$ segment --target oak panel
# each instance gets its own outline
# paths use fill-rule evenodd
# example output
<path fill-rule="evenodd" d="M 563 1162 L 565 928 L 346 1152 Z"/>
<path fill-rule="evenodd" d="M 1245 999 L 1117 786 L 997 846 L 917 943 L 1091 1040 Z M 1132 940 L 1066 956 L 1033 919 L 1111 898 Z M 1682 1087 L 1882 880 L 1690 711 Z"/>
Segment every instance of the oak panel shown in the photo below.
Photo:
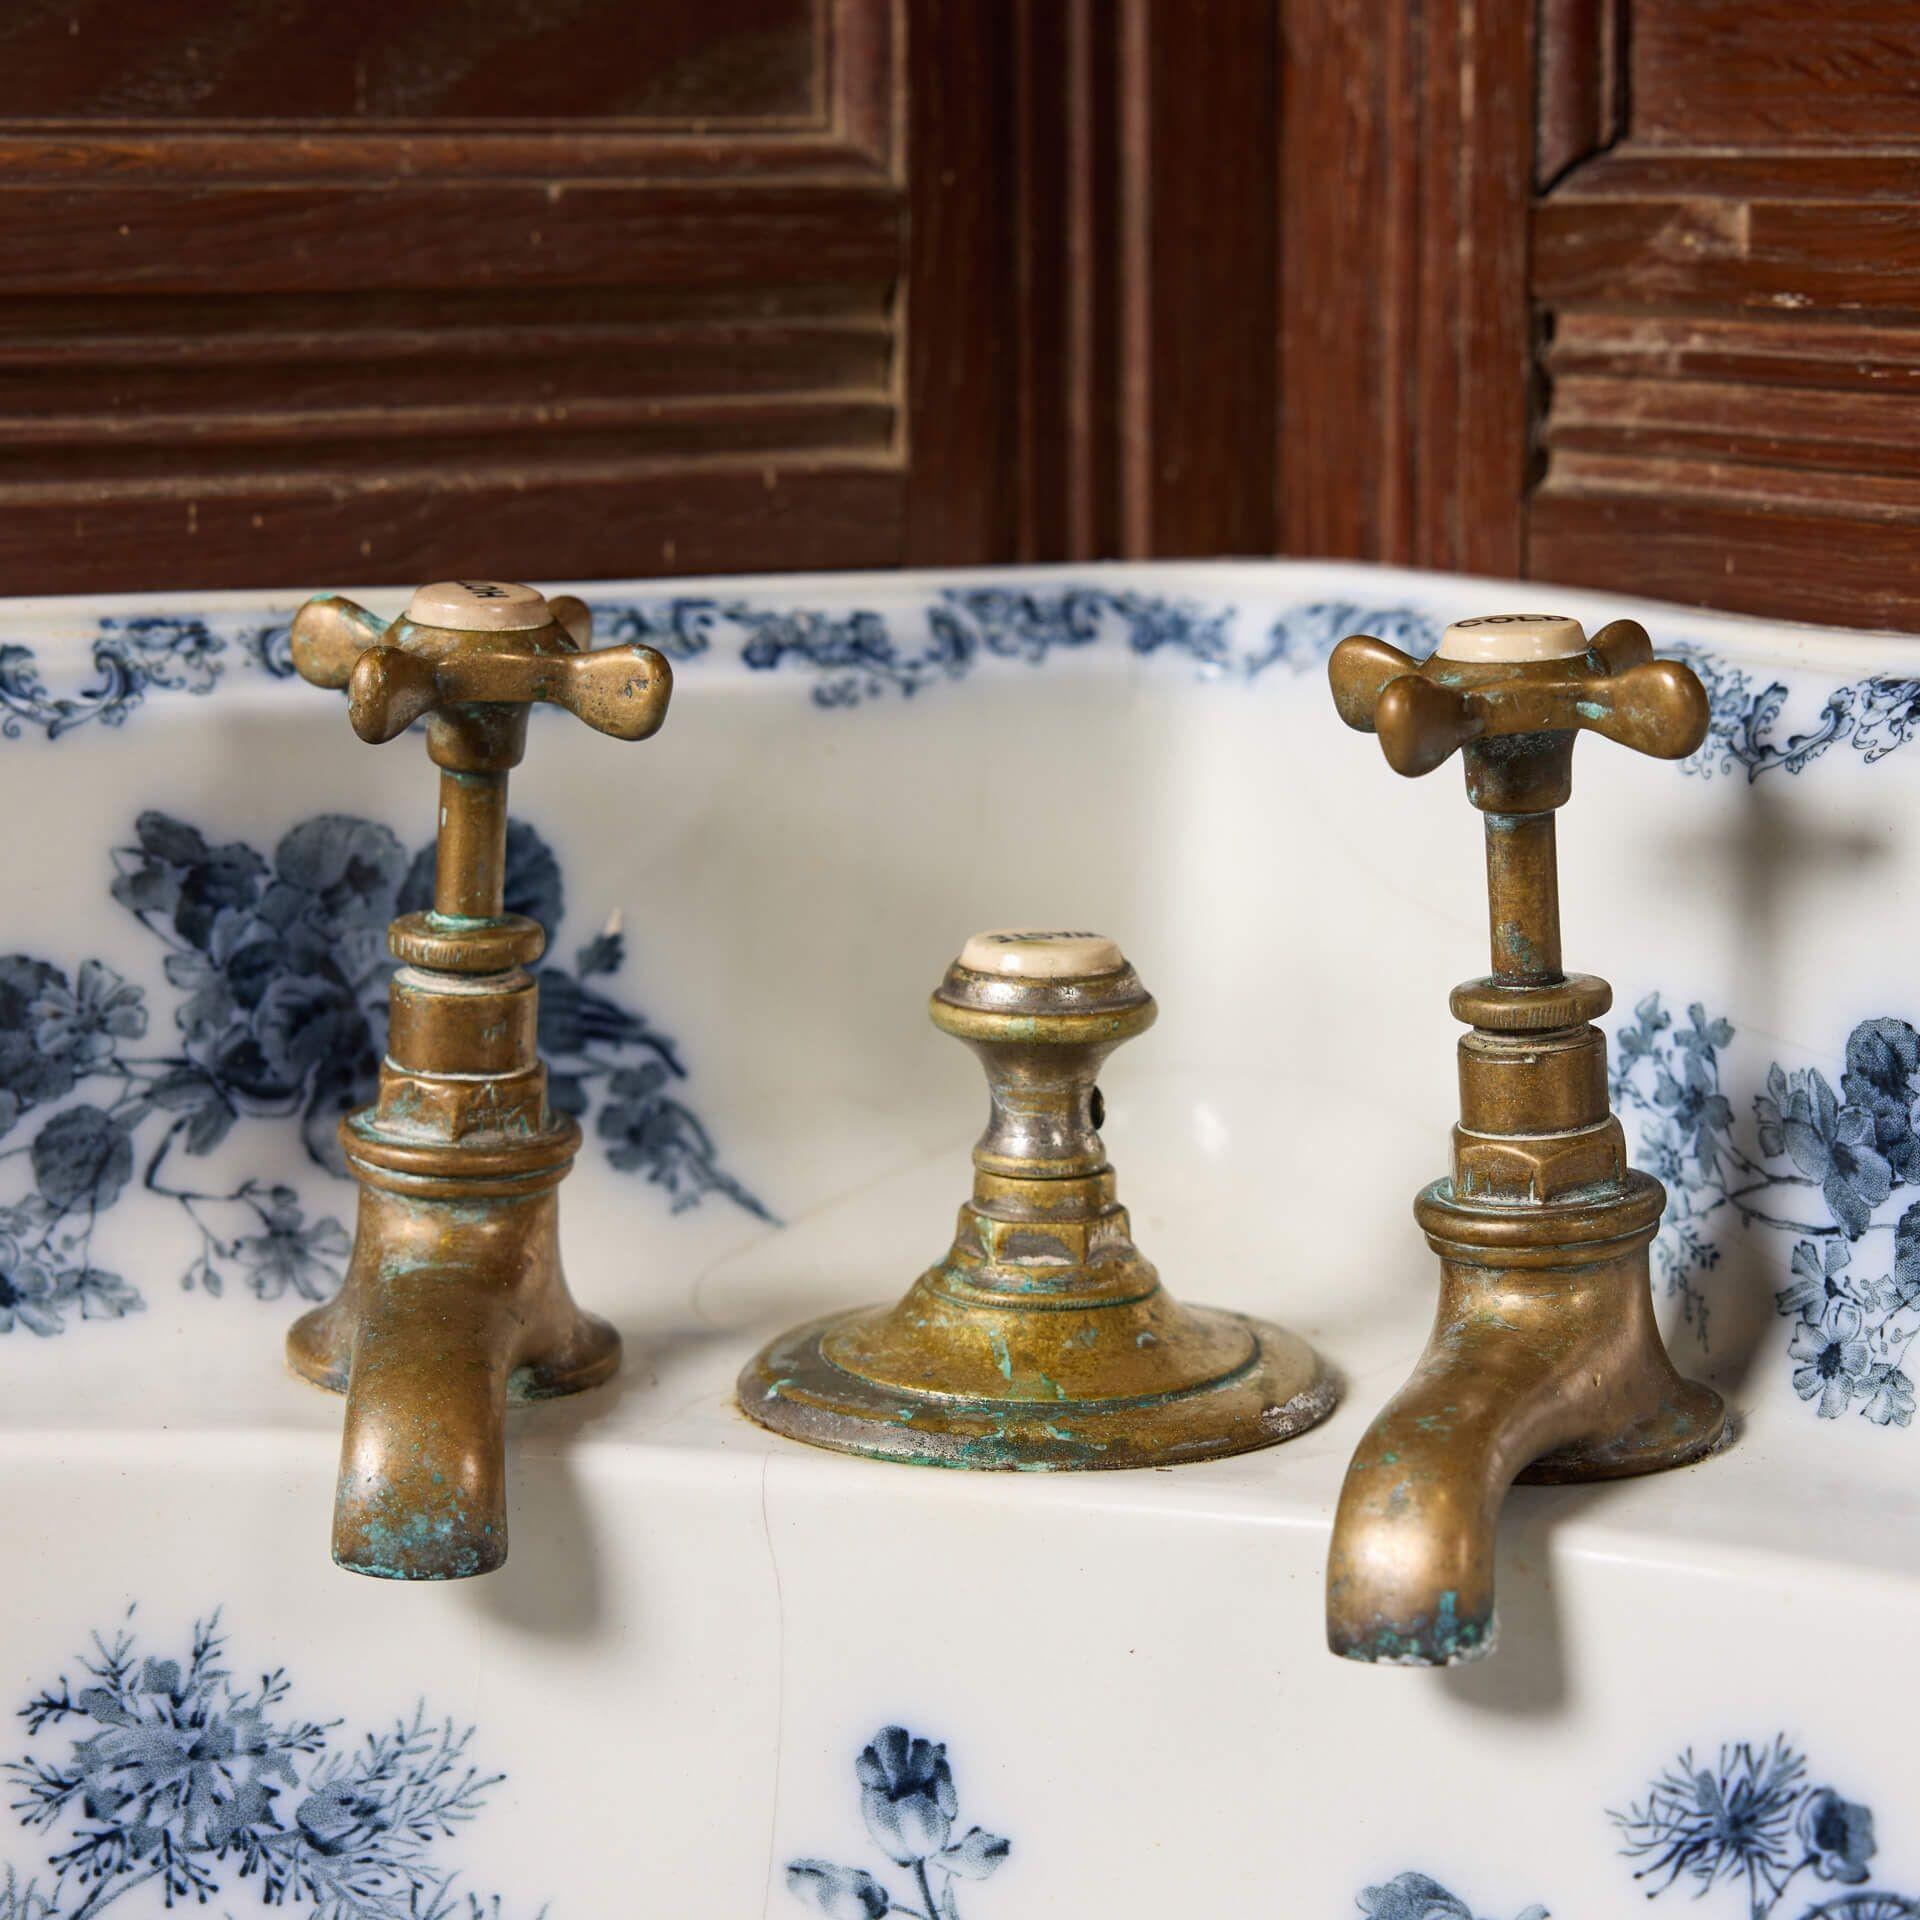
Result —
<path fill-rule="evenodd" d="M 1635 0 L 1629 36 L 1634 133 L 1639 140 L 1695 146 L 1867 145 L 1920 140 L 1920 14 L 1904 0 L 1659 0 Z"/>
<path fill-rule="evenodd" d="M 259 0 L 61 0 L 59 5 L 15 4 L 0 10 L 0 120 L 261 122 L 495 120 L 818 120 L 821 114 L 814 0 L 702 0 L 699 8 L 616 0 Z"/>

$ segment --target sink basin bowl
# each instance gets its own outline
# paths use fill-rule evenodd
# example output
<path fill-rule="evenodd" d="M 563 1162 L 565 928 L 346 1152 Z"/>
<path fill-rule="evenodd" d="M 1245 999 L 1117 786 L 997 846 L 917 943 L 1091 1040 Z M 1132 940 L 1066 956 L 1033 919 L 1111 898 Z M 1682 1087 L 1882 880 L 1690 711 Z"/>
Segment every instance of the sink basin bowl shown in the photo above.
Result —
<path fill-rule="evenodd" d="M 285 628 L 300 595 L 8 603 L 0 612 L 0 785 L 13 831 L 0 942 L 0 1895 L 3 1920 L 312 1906 L 324 1918 L 538 1915 L 1300 1915 L 1920 1917 L 1920 1776 L 1909 1638 L 1920 1595 L 1920 1349 L 1920 1005 L 1910 937 L 1920 920 L 1920 665 L 1905 644 L 1507 584 L 1335 565 L 1279 563 L 586 586 L 602 638 L 646 639 L 675 661 L 675 705 L 657 742 L 632 752 L 541 716 L 515 784 L 509 902 L 547 923 L 541 1038 L 587 1143 L 562 1205 L 571 1286 L 626 1342 L 613 1386 L 512 1416 L 510 1561 L 489 1579 L 403 1589 L 337 1572 L 326 1552 L 341 1403 L 286 1374 L 285 1328 L 339 1282 L 353 1212 L 330 1142 L 339 1112 L 365 1098 L 383 1035 L 386 920 L 422 891 L 434 789 L 417 746 L 362 747 L 337 700 L 291 676 Z M 1351 630 L 1422 651 L 1450 618 L 1549 600 L 1589 626 L 1631 613 L 1708 681 L 1712 735 L 1677 766 L 1583 742 L 1560 842 L 1567 961 L 1611 979 L 1614 1092 L 1635 1156 L 1670 1192 L 1653 1270 L 1669 1347 L 1736 1409 L 1736 1443 L 1697 1468 L 1597 1487 L 1516 1489 L 1503 1518 L 1500 1647 L 1486 1662 L 1428 1673 L 1351 1666 L 1323 1651 L 1324 1549 L 1346 1459 L 1425 1341 L 1436 1277 L 1409 1203 L 1442 1166 L 1456 1102 L 1448 988 L 1486 966 L 1479 828 L 1451 776 L 1406 783 L 1331 713 L 1324 657 Z M 809 1451 L 750 1425 L 730 1396 L 742 1360 L 795 1321 L 898 1294 L 947 1244 L 983 1111 L 977 1067 L 926 1023 L 924 998 L 972 930 L 1035 921 L 1111 932 L 1160 1001 L 1160 1024 L 1112 1065 L 1105 1134 L 1142 1247 L 1180 1298 L 1277 1319 L 1308 1337 L 1345 1380 L 1334 1417 L 1283 1447 L 1174 1471 L 1016 1475 L 933 1472 Z"/>

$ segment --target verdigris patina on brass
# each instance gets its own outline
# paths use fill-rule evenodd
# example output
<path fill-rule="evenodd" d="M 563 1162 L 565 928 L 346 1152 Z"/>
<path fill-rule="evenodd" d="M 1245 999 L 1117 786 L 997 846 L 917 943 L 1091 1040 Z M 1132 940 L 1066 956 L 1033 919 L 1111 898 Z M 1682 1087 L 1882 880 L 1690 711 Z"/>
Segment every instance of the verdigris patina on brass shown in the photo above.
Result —
<path fill-rule="evenodd" d="M 422 589 L 392 625 L 348 601 L 321 595 L 302 607 L 291 632 L 294 664 L 310 683 L 348 691 L 351 725 L 370 744 L 391 740 L 424 717 L 428 755 L 441 771 L 434 907 L 393 922 L 389 1042 L 376 1103 L 344 1120 L 340 1137 L 362 1192 L 353 1254 L 341 1294 L 297 1322 L 288 1337 L 289 1362 L 300 1375 L 348 1396 L 331 1550 L 353 1572 L 398 1579 L 451 1579 L 493 1571 L 506 1559 L 505 1418 L 508 1403 L 570 1394 L 606 1381 L 619 1364 L 618 1334 L 571 1301 L 559 1260 L 557 1189 L 579 1146 L 577 1123 L 550 1110 L 536 1042 L 538 987 L 528 971 L 546 938 L 538 923 L 503 909 L 508 772 L 523 757 L 530 701 L 550 701 L 618 739 L 643 740 L 662 724 L 672 685 L 668 661 L 639 645 L 584 652 L 591 619 L 583 603 L 503 582 L 450 582 Z"/>
<path fill-rule="evenodd" d="M 1647 754 L 1678 759 L 1698 747 L 1709 723 L 1705 692 L 1687 665 L 1654 659 L 1646 632 L 1630 620 L 1610 624 L 1589 643 L 1576 622 L 1543 615 L 1457 622 L 1425 665 L 1371 636 L 1343 640 L 1329 662 L 1335 704 L 1348 725 L 1376 733 L 1394 770 L 1419 776 L 1462 750 L 1469 800 L 1484 813 L 1492 973 L 1454 989 L 1452 1012 L 1472 1029 L 1459 1043 L 1460 1118 L 1448 1174 L 1417 1196 L 1415 1214 L 1442 1266 L 1436 1328 L 1412 1377 L 1374 1422 L 1352 1459 L 1337 1511 L 1328 1564 L 1328 1634 L 1333 1651 L 1358 1660 L 1445 1665 L 1488 1652 L 1494 1631 L 1494 1541 L 1499 1508 L 1512 1481 L 1567 1482 L 1640 1474 L 1695 1461 L 1725 1437 L 1719 1395 L 1677 1374 L 1653 1319 L 1647 1252 L 1665 1205 L 1661 1184 L 1627 1165 L 1623 1133 L 1609 1106 L 1604 1035 L 1591 1023 L 1611 1004 L 1605 981 L 1562 971 L 1553 811 L 1569 798 L 1574 738 L 1587 729 Z"/>
<path fill-rule="evenodd" d="M 1154 1023 L 1157 1007 L 1114 943 L 1092 933 L 1019 930 L 974 936 L 932 998 L 932 1021 L 975 1051 L 990 1083 L 990 1123 L 974 1150 L 975 1183 L 950 1249 L 893 1308 L 840 1313 L 777 1338 L 741 1372 L 738 1389 L 744 1411 L 779 1433 L 820 1446 L 896 1461 L 971 1469 L 1102 1469 L 1168 1465 L 1264 1447 L 1310 1427 L 1334 1405 L 1334 1383 L 1309 1346 L 1291 1333 L 1236 1313 L 1185 1307 L 1169 1296 L 1134 1243 L 1098 1130 L 1104 1114 L 1095 1078 L 1110 1052 Z"/>

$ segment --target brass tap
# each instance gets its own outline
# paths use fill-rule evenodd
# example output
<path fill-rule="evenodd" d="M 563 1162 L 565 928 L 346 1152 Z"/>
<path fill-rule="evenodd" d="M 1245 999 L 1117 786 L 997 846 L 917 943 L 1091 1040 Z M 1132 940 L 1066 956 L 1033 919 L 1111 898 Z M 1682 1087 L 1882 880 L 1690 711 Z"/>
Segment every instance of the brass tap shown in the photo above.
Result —
<path fill-rule="evenodd" d="M 989 1080 L 990 1123 L 973 1150 L 974 1182 L 949 1251 L 894 1306 L 834 1315 L 782 1334 L 741 1371 L 737 1390 L 744 1411 L 775 1431 L 812 1444 L 894 1461 L 986 1470 L 1058 1470 L 1162 1466 L 1265 1447 L 1310 1427 L 1333 1407 L 1336 1385 L 1306 1342 L 1278 1327 L 1234 1313 L 1185 1306 L 1169 1296 L 1135 1244 L 1098 1129 L 1104 1114 L 1096 1077 L 1113 1049 L 1151 1026 L 1158 1008 L 1117 945 L 1097 934 L 1019 929 L 974 935 L 931 999 L 933 1023 L 974 1050 Z"/>
<path fill-rule="evenodd" d="M 291 629 L 294 664 L 308 682 L 348 692 L 352 728 L 367 743 L 389 742 L 424 717 L 428 756 L 441 771 L 434 907 L 391 923 L 390 1036 L 375 1104 L 344 1119 L 340 1138 L 361 1190 L 354 1250 L 341 1293 L 291 1328 L 287 1356 L 296 1373 L 347 1396 L 332 1542 L 333 1559 L 351 1572 L 396 1579 L 451 1579 L 495 1571 L 506 1559 L 505 1418 L 507 1404 L 577 1392 L 604 1382 L 617 1370 L 620 1342 L 612 1326 L 574 1306 L 559 1261 L 557 1191 L 580 1142 L 577 1123 L 550 1110 L 537 1045 L 538 986 L 527 970 L 545 947 L 540 925 L 503 909 L 508 772 L 523 756 L 530 702 L 550 701 L 617 739 L 644 740 L 663 722 L 672 684 L 667 660 L 635 644 L 583 653 L 592 622 L 585 604 L 509 583 L 460 581 L 424 587 L 391 625 L 337 596 L 309 599 Z"/>
<path fill-rule="evenodd" d="M 1709 709 L 1699 679 L 1681 662 L 1654 659 L 1646 632 L 1631 620 L 1611 623 L 1588 643 L 1577 622 L 1547 615 L 1460 621 L 1424 665 L 1372 636 L 1342 640 L 1329 662 L 1335 705 L 1349 726 L 1377 733 L 1390 766 L 1417 777 L 1461 750 L 1469 799 L 1484 815 L 1493 971 L 1453 990 L 1452 1012 L 1472 1029 L 1459 1043 L 1460 1124 L 1454 1129 L 1450 1173 L 1417 1196 L 1414 1212 L 1442 1266 L 1437 1323 L 1413 1376 L 1375 1420 L 1352 1458 L 1335 1520 L 1328 1567 L 1328 1638 L 1334 1652 L 1363 1661 L 1442 1666 L 1487 1653 L 1494 1637 L 1494 1546 L 1498 1512 L 1512 1481 L 1578 1482 L 1652 1472 L 1697 1460 L 1723 1441 L 1726 1415 L 1718 1394 L 1677 1374 L 1653 1320 L 1647 1251 L 1666 1201 L 1660 1182 L 1627 1166 L 1623 1133 L 1609 1106 L 1604 1035 L 1591 1024 L 1612 1002 L 1606 982 L 1562 969 L 1553 812 L 1569 798 L 1574 738 L 1586 729 L 1658 758 L 1682 758 L 1704 739 Z"/>

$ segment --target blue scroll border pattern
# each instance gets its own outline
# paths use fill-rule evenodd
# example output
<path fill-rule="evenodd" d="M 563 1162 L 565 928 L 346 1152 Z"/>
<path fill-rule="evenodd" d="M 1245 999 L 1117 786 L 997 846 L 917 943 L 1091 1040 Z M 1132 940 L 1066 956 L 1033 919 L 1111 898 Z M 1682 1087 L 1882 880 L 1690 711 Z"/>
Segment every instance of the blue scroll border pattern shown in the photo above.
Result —
<path fill-rule="evenodd" d="M 759 603 L 745 596 L 669 594 L 595 601 L 599 638 L 652 644 L 680 665 L 730 655 L 749 671 L 797 677 L 818 709 L 849 710 L 891 697 L 906 699 L 964 680 L 990 661 L 1037 667 L 1096 647 L 1185 662 L 1203 679 L 1248 685 L 1276 671 L 1297 676 L 1321 664 L 1342 635 L 1365 630 L 1421 655 L 1438 640 L 1439 617 L 1410 604 L 1317 599 L 1281 610 L 1243 641 L 1240 605 L 1095 584 L 1060 586 L 966 585 L 938 588 L 917 612 L 830 611 Z M 293 676 L 286 621 L 206 610 L 102 616 L 87 644 L 92 672 L 87 684 L 57 694 L 49 686 L 38 651 L 19 639 L 0 644 L 0 737 L 57 740 L 92 725 L 118 727 L 156 695 L 208 696 L 229 681 L 232 667 L 282 681 Z M 1665 648 L 1690 660 L 1707 685 L 1713 717 L 1708 740 L 1681 768 L 1694 776 L 1796 774 L 1842 745 L 1871 765 L 1906 745 L 1920 729 L 1920 676 L 1876 674 L 1834 687 L 1814 709 L 1781 678 L 1738 666 L 1703 644 L 1681 639 Z"/>
<path fill-rule="evenodd" d="M 1298 676 L 1320 664 L 1343 634 L 1366 630 L 1419 655 L 1435 645 L 1441 621 L 1415 605 L 1318 598 L 1281 610 L 1243 641 L 1249 622 L 1238 604 L 1092 584 L 1054 586 L 967 585 L 939 588 L 916 612 L 836 611 L 758 603 L 744 596 L 678 594 L 599 600 L 594 605 L 601 639 L 653 644 L 678 664 L 731 656 L 749 671 L 799 678 L 818 709 L 849 710 L 891 697 L 907 699 L 966 679 L 990 661 L 1035 667 L 1098 647 L 1187 663 L 1202 679 L 1247 685 L 1276 671 Z M 210 695 L 229 681 L 231 667 L 285 681 L 293 672 L 285 621 L 208 610 L 102 616 L 87 644 L 93 674 L 87 684 L 58 694 L 49 688 L 38 651 L 21 640 L 0 644 L 0 737 L 59 739 L 94 724 L 115 728 L 159 694 Z M 1705 645 L 1681 639 L 1666 648 L 1690 660 L 1708 687 L 1713 718 L 1708 741 L 1682 767 L 1694 776 L 1796 774 L 1842 745 L 1873 764 L 1908 744 L 1920 729 L 1920 676 L 1873 675 L 1836 686 L 1814 709 L 1781 678 L 1736 665 Z"/>

